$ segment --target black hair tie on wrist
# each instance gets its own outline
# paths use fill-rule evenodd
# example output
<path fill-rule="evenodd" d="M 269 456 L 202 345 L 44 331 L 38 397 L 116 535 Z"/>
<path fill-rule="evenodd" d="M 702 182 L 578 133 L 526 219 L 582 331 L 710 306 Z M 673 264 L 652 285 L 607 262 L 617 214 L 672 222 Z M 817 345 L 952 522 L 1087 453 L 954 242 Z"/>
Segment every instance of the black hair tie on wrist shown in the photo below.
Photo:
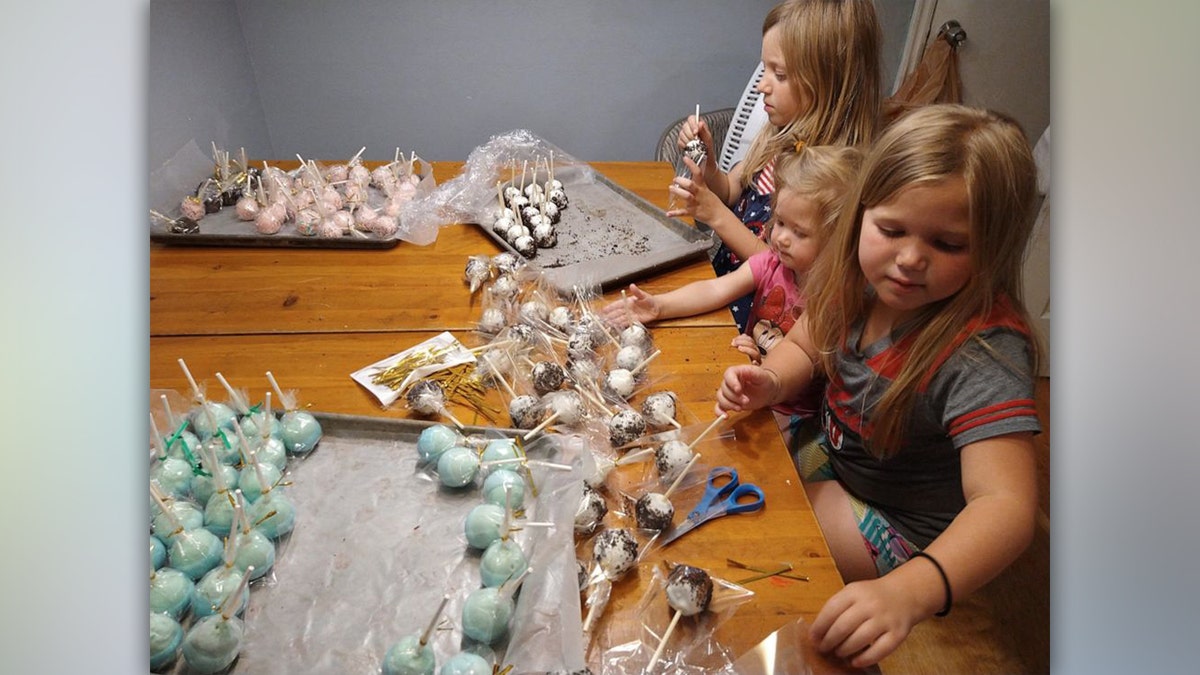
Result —
<path fill-rule="evenodd" d="M 947 616 L 950 612 L 953 600 L 951 588 L 948 578 L 941 564 L 931 555 L 923 551 L 915 551 L 911 557 L 920 557 L 929 560 L 935 567 L 941 577 L 943 583 L 945 594 L 945 603 L 943 607 L 935 616 L 942 617 Z"/>

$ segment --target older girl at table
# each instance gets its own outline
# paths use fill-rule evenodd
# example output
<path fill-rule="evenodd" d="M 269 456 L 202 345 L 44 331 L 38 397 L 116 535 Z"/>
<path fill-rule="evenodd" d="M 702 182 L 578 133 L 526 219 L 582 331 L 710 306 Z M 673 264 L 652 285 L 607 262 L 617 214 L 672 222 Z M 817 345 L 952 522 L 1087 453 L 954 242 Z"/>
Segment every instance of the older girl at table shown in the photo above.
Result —
<path fill-rule="evenodd" d="M 721 242 L 712 262 L 718 276 L 733 271 L 752 255 L 769 247 L 762 239 L 762 227 L 769 219 L 775 160 L 782 153 L 795 151 L 799 142 L 810 146 L 863 144 L 873 140 L 880 110 L 880 66 L 881 30 L 871 0 L 791 0 L 772 8 L 763 22 L 762 56 L 765 72 L 757 87 L 762 94 L 768 121 L 759 132 L 745 158 L 725 174 L 718 169 L 712 134 L 703 121 L 691 117 L 682 127 L 678 141 L 680 149 L 695 137 L 708 149 L 702 168 L 685 159 L 692 176 L 700 176 L 701 181 L 679 176 L 669 189 L 683 205 L 667 213 L 672 216 L 689 215 L 711 227 Z M 740 332 L 745 331 L 751 295 L 742 296 L 730 305 Z"/>
<path fill-rule="evenodd" d="M 1021 301 L 1021 258 L 1032 227 L 1036 172 L 1028 142 L 1015 122 L 1000 114 L 950 104 L 918 109 L 889 128 L 869 152 L 844 217 L 811 274 L 806 314 L 761 364 L 728 368 L 717 395 L 720 412 L 753 409 L 788 399 L 820 372 L 829 377 L 822 408 L 823 435 L 799 458 L 804 485 L 847 586 L 827 601 L 810 628 L 816 648 L 848 659 L 855 668 L 874 664 L 894 650 L 918 621 L 949 612 L 953 602 L 993 579 L 1025 549 L 1033 534 L 1037 497 L 1031 436 L 1039 431 L 1032 394 L 1037 351 Z"/>

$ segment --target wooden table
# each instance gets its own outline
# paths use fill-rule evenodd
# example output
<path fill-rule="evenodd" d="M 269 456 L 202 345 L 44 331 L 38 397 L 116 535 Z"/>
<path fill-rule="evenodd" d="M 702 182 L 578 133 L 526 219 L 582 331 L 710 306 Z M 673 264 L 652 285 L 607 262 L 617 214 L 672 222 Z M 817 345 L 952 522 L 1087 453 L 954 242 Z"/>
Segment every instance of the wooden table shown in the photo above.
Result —
<path fill-rule="evenodd" d="M 448 329 L 469 346 L 482 341 L 473 331 L 480 312 L 461 277 L 468 254 L 496 254 L 500 249 L 474 225 L 445 225 L 434 244 L 423 248 L 404 243 L 392 249 L 367 251 L 217 248 L 150 246 L 150 388 L 188 390 L 176 359 L 183 358 L 195 376 L 219 393 L 216 371 L 257 399 L 266 391 L 265 371 L 271 370 L 284 389 L 296 389 L 313 411 L 406 418 L 403 404 L 384 410 L 372 395 L 349 378 L 350 373 Z M 758 513 L 719 519 L 661 550 L 653 551 L 636 571 L 615 585 L 611 604 L 599 623 L 592 653 L 642 637 L 637 605 L 651 587 L 653 565 L 662 559 L 706 568 L 715 576 L 735 582 L 751 574 L 728 566 L 726 558 L 766 566 L 789 561 L 808 582 L 773 577 L 746 585 L 756 594 L 715 635 L 735 656 L 744 653 L 777 629 L 800 617 L 810 622 L 841 581 L 771 415 L 760 411 L 733 418 L 698 446 L 706 466 L 735 465 L 744 481 L 758 484 L 767 495 L 767 507 Z M 654 345 L 663 351 L 649 368 L 653 389 L 670 389 L 680 397 L 680 420 L 704 426 L 714 419 L 713 395 L 724 367 L 743 361 L 728 345 L 737 332 L 728 312 L 723 310 L 653 326 Z M 666 163 L 594 163 L 598 172 L 663 208 L 672 171 Z M 713 275 L 707 260 L 700 259 L 638 283 L 654 293 Z M 815 673 L 847 671 L 847 666 L 808 651 L 805 656 Z M 456 175 L 461 163 L 434 163 L 439 183 Z M 493 390 L 487 402 L 504 411 L 506 402 Z M 471 413 L 452 409 L 461 419 Z"/>

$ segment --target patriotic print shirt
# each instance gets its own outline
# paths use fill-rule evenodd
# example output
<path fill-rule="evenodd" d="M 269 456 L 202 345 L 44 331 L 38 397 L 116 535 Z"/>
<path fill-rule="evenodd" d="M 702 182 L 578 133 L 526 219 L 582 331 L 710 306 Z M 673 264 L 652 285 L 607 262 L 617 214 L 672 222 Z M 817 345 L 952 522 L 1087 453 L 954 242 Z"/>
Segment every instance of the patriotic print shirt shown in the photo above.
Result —
<path fill-rule="evenodd" d="M 1008 302 L 1000 300 L 989 317 L 974 320 L 942 355 L 933 373 L 925 380 L 907 424 L 907 435 L 899 452 L 887 459 L 878 459 L 863 448 L 863 431 L 870 432 L 871 411 L 906 359 L 910 341 L 903 339 L 895 343 L 887 336 L 861 349 L 845 348 L 838 355 L 835 373 L 827 387 L 821 417 L 828 452 L 837 477 L 850 492 L 879 509 L 904 536 L 921 548 L 927 545 L 943 531 L 966 504 L 962 489 L 960 450 L 969 444 L 1003 434 L 1040 431 L 1033 398 L 1029 334 Z M 863 326 L 860 322 L 851 333 L 847 345 L 858 345 Z"/>

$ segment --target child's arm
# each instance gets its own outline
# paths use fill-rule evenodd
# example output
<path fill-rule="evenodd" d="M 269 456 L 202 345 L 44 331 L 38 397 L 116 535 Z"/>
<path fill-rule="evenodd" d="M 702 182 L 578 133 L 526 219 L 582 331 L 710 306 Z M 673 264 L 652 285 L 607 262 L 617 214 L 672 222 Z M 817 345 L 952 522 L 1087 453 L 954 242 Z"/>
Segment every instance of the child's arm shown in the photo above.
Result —
<path fill-rule="evenodd" d="M 669 211 L 665 214 L 671 217 L 687 215 L 707 224 L 733 253 L 743 260 L 747 259 L 754 254 L 767 249 L 767 244 L 748 228 L 720 197 L 703 182 L 690 179 L 679 175 L 669 187 L 669 191 L 675 196 L 683 200 L 683 206 Z M 684 158 L 684 163 L 693 171 L 700 170 L 690 159 Z"/>
<path fill-rule="evenodd" d="M 964 598 L 995 577 L 1016 559 L 1032 540 L 1037 506 L 1036 470 L 1030 433 L 1024 432 L 990 438 L 965 446 L 962 451 L 962 482 L 967 504 L 946 530 L 923 551 L 937 560 L 945 571 L 954 598 Z M 812 625 L 810 635 L 819 650 L 850 659 L 851 666 L 861 668 L 874 664 L 892 652 L 904 640 L 914 625 L 941 610 L 947 599 L 938 568 L 927 559 L 915 557 L 881 578 L 851 583 L 827 602 Z"/>
<path fill-rule="evenodd" d="M 629 287 L 629 297 L 608 304 L 600 310 L 601 319 L 622 329 L 630 324 L 629 317 L 643 324 L 658 320 L 696 315 L 719 308 L 754 290 L 754 277 L 749 265 L 743 264 L 731 273 L 718 277 L 695 282 L 659 295 L 648 294 L 632 283 Z"/>
<path fill-rule="evenodd" d="M 795 398 L 799 395 L 813 378 L 816 368 L 816 353 L 808 333 L 807 316 L 801 315 L 783 340 L 779 341 L 767 354 L 760 365 L 744 365 L 731 367 L 726 370 L 717 394 L 716 410 L 718 414 L 757 409 Z"/>

